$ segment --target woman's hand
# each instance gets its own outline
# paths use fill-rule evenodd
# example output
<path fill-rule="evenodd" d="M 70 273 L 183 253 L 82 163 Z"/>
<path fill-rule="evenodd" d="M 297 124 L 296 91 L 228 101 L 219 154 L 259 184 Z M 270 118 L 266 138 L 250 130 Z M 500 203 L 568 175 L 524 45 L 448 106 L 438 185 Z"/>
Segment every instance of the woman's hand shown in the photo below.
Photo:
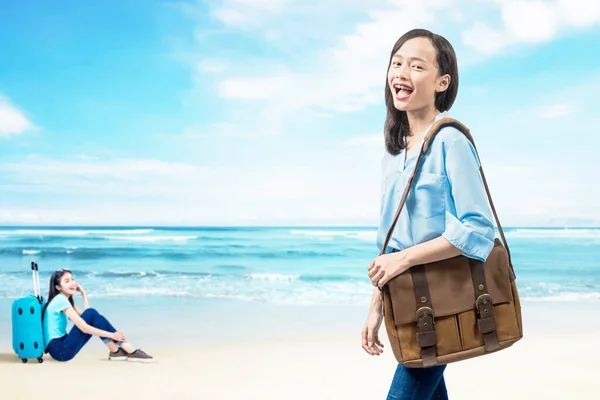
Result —
<path fill-rule="evenodd" d="M 368 275 L 374 286 L 381 288 L 390 280 L 401 273 L 407 270 L 410 266 L 408 262 L 404 256 L 403 251 L 380 255 L 375 258 L 368 267 Z"/>
<path fill-rule="evenodd" d="M 380 355 L 383 351 L 384 346 L 379 339 L 378 334 L 383 318 L 383 314 L 381 308 L 371 308 L 366 322 L 362 331 L 362 347 L 369 355 Z"/>
<path fill-rule="evenodd" d="M 82 288 L 80 284 L 78 284 L 77 287 L 76 291 L 80 292 L 82 295 L 82 296 L 86 294 L 85 290 Z"/>
<path fill-rule="evenodd" d="M 125 336 L 122 332 L 118 331 L 114 333 L 113 333 L 111 337 L 112 340 L 114 341 L 125 342 L 126 340 Z"/>

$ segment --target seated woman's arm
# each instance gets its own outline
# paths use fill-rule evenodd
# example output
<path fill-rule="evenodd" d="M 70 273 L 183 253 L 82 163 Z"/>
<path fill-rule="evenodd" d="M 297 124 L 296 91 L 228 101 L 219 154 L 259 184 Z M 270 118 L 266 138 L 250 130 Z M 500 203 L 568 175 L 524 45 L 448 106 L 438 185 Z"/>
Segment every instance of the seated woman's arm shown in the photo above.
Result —
<path fill-rule="evenodd" d="M 83 299 L 84 307 L 84 309 L 82 310 L 78 307 L 75 305 L 74 307 L 78 314 L 81 315 L 82 315 L 83 311 L 84 311 L 89 308 L 89 304 L 88 300 L 87 295 L 84 289 L 78 283 L 77 292 L 78 290 L 81 294 Z"/>
<path fill-rule="evenodd" d="M 114 333 L 95 328 L 87 323 L 73 307 L 67 307 L 64 311 L 67 316 L 83 333 L 106 338 L 113 339 Z"/>

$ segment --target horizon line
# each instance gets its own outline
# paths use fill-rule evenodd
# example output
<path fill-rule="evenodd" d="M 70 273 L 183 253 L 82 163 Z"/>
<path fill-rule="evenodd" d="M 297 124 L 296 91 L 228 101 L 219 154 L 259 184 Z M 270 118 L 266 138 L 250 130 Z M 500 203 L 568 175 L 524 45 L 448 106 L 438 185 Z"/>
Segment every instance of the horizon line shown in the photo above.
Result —
<path fill-rule="evenodd" d="M 342 224 L 338 225 L 333 224 L 321 225 L 229 225 L 225 224 L 221 225 L 151 225 L 149 224 L 143 225 L 79 225 L 75 224 L 71 225 L 41 224 L 0 224 L 0 229 L 5 228 L 26 228 L 30 229 L 43 228 L 84 228 L 103 229 L 110 228 L 133 229 L 195 229 L 228 228 L 232 229 L 241 228 L 256 228 L 260 229 L 279 228 L 298 228 L 302 229 L 313 228 L 347 228 L 370 229 L 377 229 L 377 225 L 346 225 Z M 600 229 L 600 226 L 592 225 L 571 225 L 507 225 L 502 227 L 505 229 Z M 498 230 L 496 224 L 493 229 Z"/>

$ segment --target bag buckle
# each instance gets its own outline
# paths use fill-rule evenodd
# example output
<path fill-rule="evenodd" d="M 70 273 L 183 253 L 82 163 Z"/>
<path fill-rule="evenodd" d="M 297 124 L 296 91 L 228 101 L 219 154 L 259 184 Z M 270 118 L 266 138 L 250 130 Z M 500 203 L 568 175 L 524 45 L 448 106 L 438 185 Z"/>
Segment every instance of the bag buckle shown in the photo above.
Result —
<path fill-rule="evenodd" d="M 477 312 L 479 316 L 484 318 L 489 317 L 493 308 L 492 296 L 488 293 L 484 293 L 477 297 L 475 304 Z"/>
<path fill-rule="evenodd" d="M 417 344 L 420 348 L 433 346 L 437 343 L 435 329 L 434 327 L 435 323 L 435 318 L 434 313 L 432 308 L 425 306 L 420 308 L 416 311 L 417 333 Z"/>
<path fill-rule="evenodd" d="M 417 321 L 422 317 L 428 315 L 431 319 L 434 325 L 435 325 L 435 318 L 433 309 L 431 307 L 423 306 L 425 307 L 420 307 L 416 312 L 416 317 Z"/>

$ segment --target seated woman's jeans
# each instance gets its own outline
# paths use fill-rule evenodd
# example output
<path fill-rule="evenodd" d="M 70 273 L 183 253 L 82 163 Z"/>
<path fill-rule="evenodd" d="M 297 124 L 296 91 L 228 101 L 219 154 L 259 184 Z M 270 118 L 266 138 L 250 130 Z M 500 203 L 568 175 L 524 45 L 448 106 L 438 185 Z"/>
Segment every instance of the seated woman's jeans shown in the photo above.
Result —
<path fill-rule="evenodd" d="M 77 326 L 74 326 L 68 334 L 60 338 L 53 339 L 48 345 L 47 351 L 56 361 L 68 361 L 74 358 L 76 354 L 80 351 L 93 335 L 83 333 Z M 105 317 L 101 315 L 93 308 L 88 308 L 82 313 L 81 317 L 87 324 L 96 328 L 114 333 L 116 330 Z M 112 340 L 108 338 L 102 337 L 100 338 L 105 344 Z M 121 342 L 115 342 L 119 348 Z"/>
<path fill-rule="evenodd" d="M 442 365 L 428 368 L 408 368 L 402 365 L 398 364 L 388 395 L 387 400 L 448 400 L 447 392 L 443 375 L 446 365 Z"/>

